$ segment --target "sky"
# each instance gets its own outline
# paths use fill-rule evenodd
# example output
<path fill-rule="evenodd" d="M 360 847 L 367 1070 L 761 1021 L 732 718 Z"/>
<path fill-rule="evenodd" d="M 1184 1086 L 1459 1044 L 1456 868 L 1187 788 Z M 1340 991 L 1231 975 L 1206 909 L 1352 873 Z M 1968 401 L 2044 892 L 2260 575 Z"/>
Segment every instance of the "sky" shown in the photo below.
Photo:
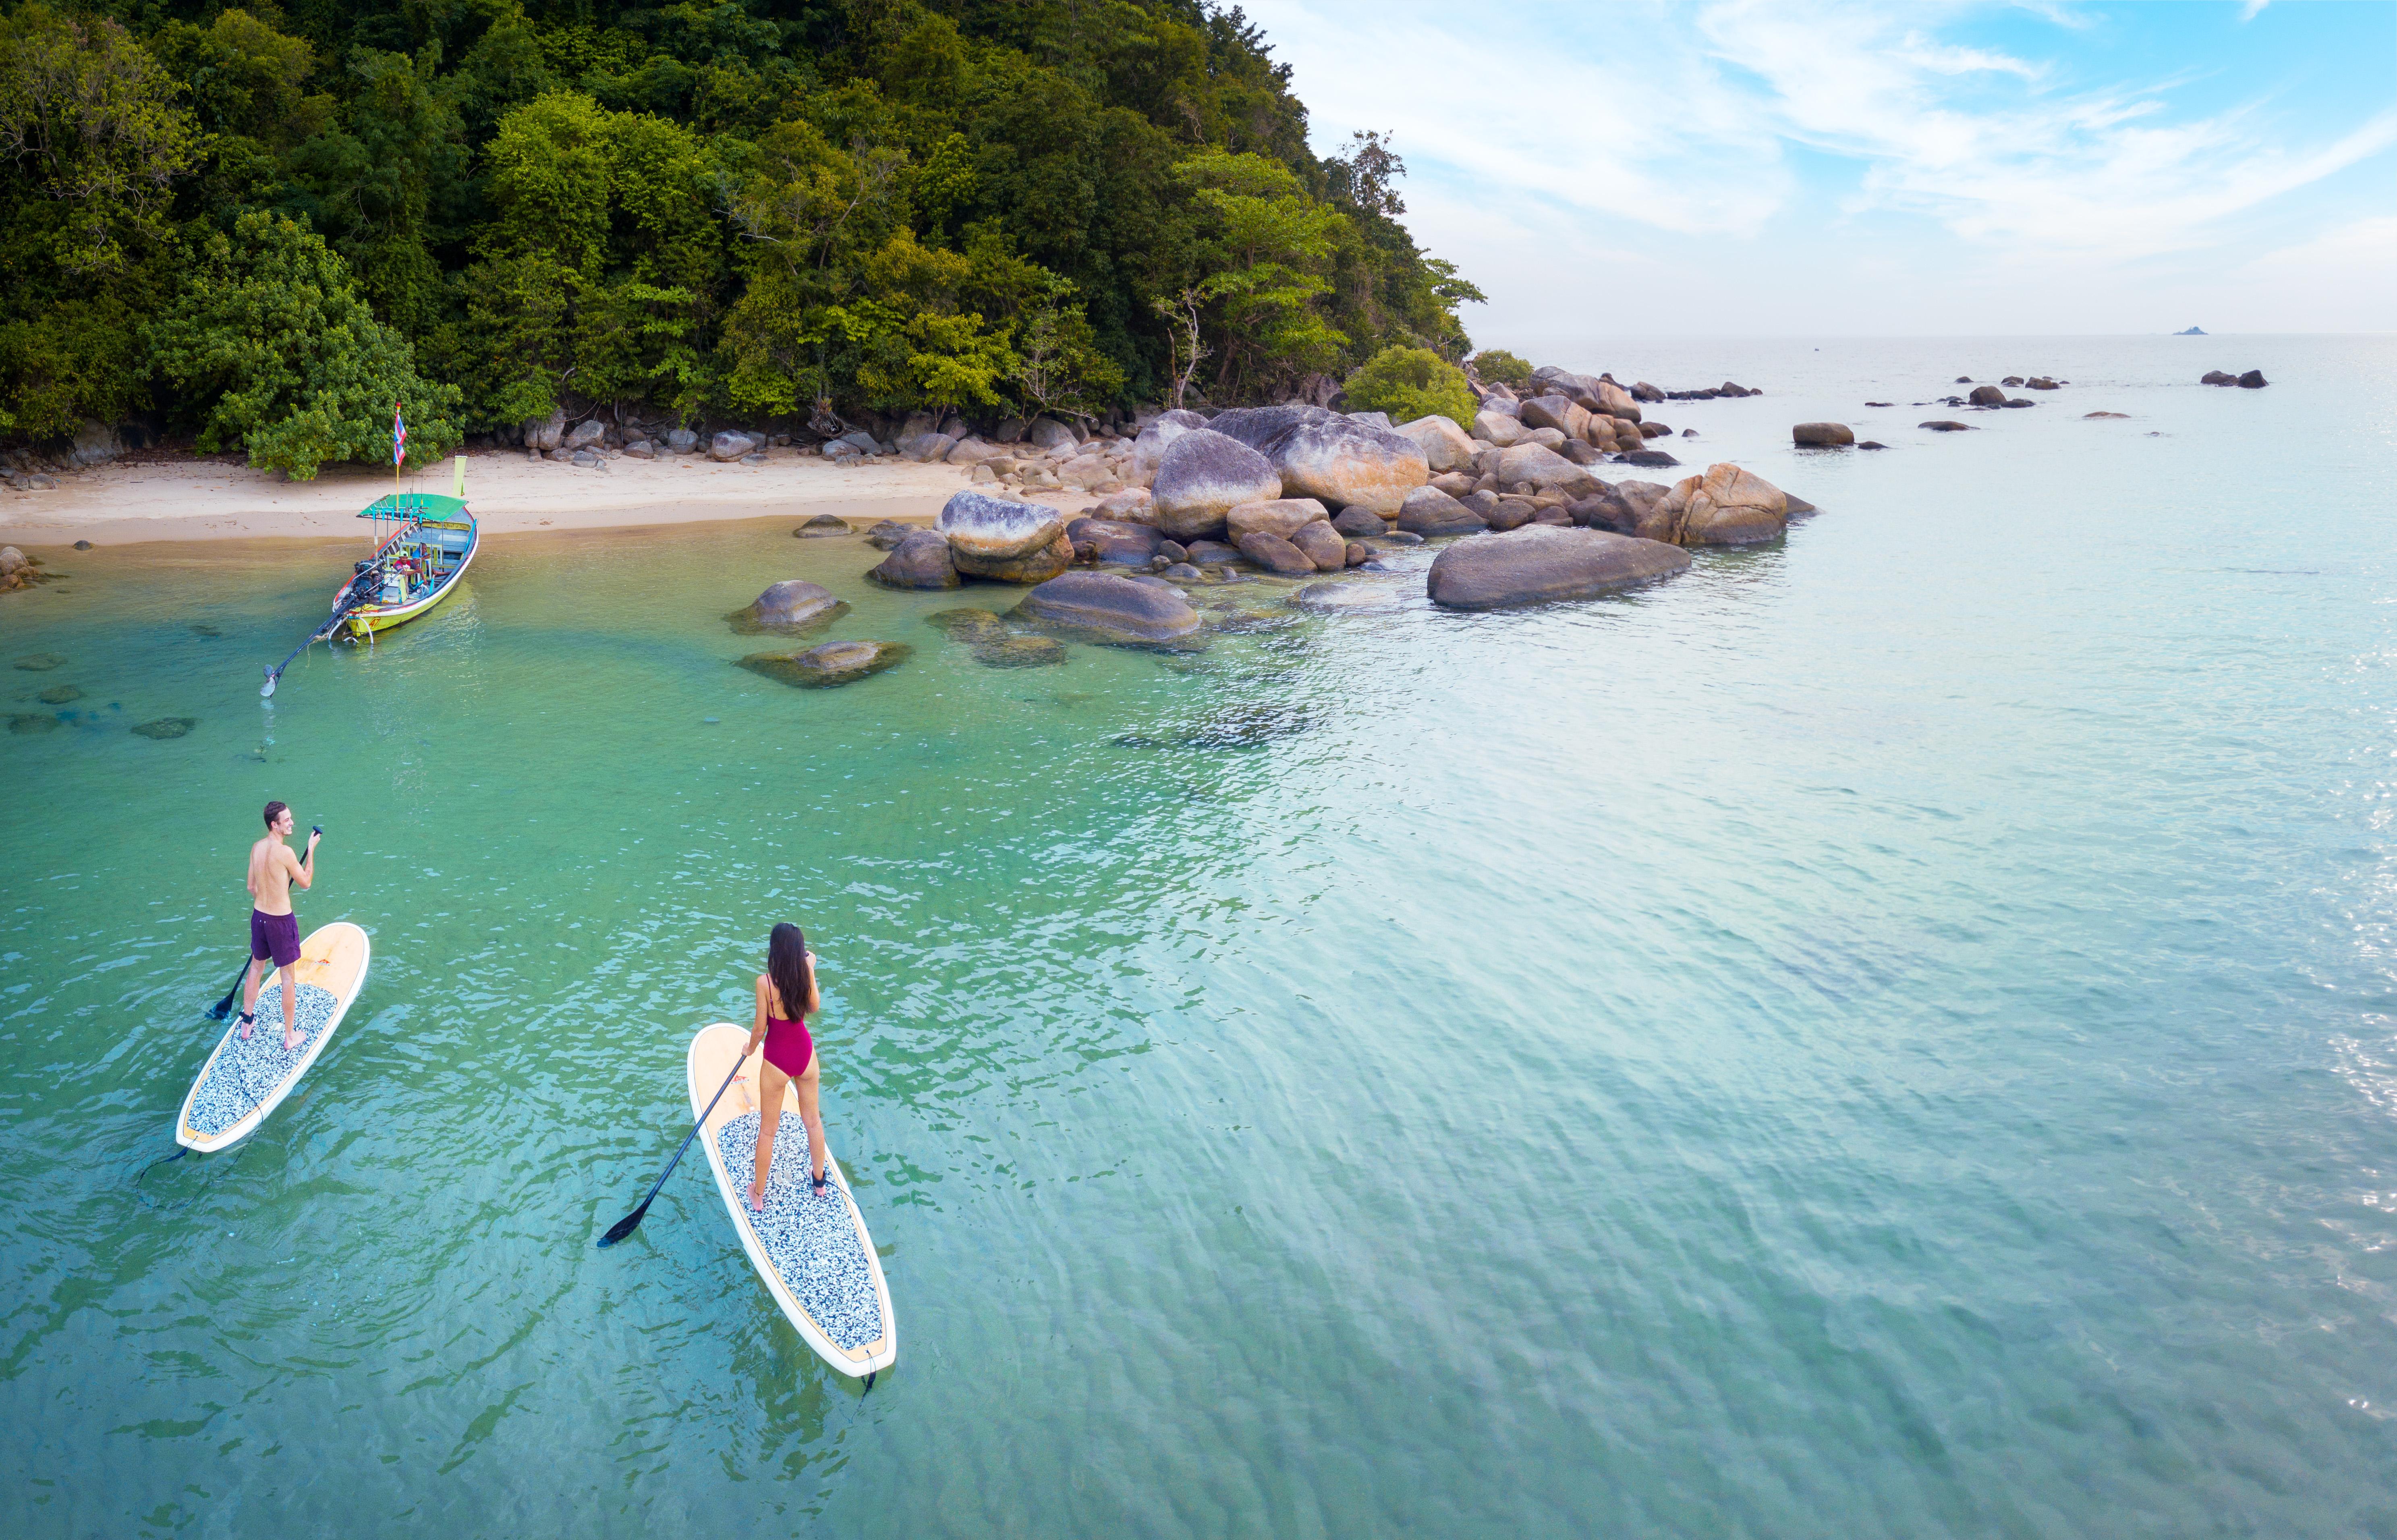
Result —
<path fill-rule="evenodd" d="M 1242 0 L 1308 107 L 1316 152 L 1342 154 L 1355 129 L 1386 130 L 1408 166 L 1406 221 L 1421 248 L 1455 262 L 1491 299 L 1463 313 L 1478 343 L 1535 342 L 1560 324 L 1619 334 L 1951 335 L 2163 332 L 2397 331 L 2397 0 L 2139 0 L 2127 4 L 1921 0 L 1614 0 L 1553 5 Z"/>

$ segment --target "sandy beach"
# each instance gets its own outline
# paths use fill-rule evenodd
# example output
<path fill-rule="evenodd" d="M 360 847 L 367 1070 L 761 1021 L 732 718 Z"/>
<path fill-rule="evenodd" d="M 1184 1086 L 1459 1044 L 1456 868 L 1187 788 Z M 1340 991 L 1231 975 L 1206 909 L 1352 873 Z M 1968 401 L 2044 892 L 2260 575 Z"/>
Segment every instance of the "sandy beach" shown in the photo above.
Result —
<path fill-rule="evenodd" d="M 961 467 L 898 462 L 846 467 L 782 449 L 761 465 L 715 462 L 695 455 L 649 462 L 620 455 L 599 470 L 529 459 L 520 451 L 468 453 L 465 457 L 468 504 L 489 533 L 627 527 L 788 516 L 800 519 L 828 513 L 852 521 L 931 517 L 969 475 Z M 56 489 L 0 492 L 0 542 L 34 549 L 87 540 L 99 544 L 194 540 L 346 536 L 357 530 L 356 512 L 392 489 L 391 477 L 359 466 L 328 466 L 313 482 L 294 482 L 225 460 L 150 454 L 59 477 Z M 408 476 L 406 489 L 448 494 L 454 485 L 450 460 Z M 1064 494 L 1057 503 L 1087 502 L 1078 494 Z"/>

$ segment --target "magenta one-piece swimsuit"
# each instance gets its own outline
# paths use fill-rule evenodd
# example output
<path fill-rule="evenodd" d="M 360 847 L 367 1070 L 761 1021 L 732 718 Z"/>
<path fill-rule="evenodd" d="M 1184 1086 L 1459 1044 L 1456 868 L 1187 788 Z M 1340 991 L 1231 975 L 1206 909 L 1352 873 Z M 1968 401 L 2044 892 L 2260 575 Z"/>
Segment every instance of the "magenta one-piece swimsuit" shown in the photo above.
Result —
<path fill-rule="evenodd" d="M 789 1076 L 797 1077 L 804 1072 L 812 1057 L 813 1051 L 811 1038 L 803 1021 L 790 1021 L 770 1015 L 767 1020 L 768 1030 L 763 1047 L 763 1059 Z"/>

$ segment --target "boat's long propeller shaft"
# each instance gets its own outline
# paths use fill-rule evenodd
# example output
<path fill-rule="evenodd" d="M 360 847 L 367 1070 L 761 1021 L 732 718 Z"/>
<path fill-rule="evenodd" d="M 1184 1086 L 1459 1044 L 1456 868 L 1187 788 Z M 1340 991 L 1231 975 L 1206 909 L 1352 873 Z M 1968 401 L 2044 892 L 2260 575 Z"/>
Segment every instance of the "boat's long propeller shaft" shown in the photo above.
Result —
<path fill-rule="evenodd" d="M 275 693 L 280 675 L 309 647 L 332 636 L 351 612 L 368 603 L 377 585 L 367 582 L 370 577 L 379 580 L 383 564 L 379 558 L 374 564 L 361 568 L 337 597 L 332 612 L 327 621 L 298 646 L 279 663 L 266 669 L 261 698 L 271 698 Z"/>

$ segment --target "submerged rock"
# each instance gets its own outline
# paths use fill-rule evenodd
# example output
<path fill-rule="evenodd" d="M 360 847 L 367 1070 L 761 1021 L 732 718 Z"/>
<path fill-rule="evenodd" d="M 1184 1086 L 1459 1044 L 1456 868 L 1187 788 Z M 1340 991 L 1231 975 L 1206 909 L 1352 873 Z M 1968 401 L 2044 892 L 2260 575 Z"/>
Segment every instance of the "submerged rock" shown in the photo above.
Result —
<path fill-rule="evenodd" d="M 1052 666 L 1067 662 L 1067 649 L 1054 638 L 1012 635 L 975 647 L 973 653 L 974 660 L 984 666 L 1005 668 Z"/>
<path fill-rule="evenodd" d="M 1292 596 L 1290 603 L 1303 609 L 1327 613 L 1386 609 L 1395 608 L 1399 599 L 1394 585 L 1385 582 L 1324 582 L 1309 584 Z"/>
<path fill-rule="evenodd" d="M 135 726 L 129 730 L 133 734 L 155 740 L 176 739 L 188 734 L 196 724 L 196 717 L 161 717 Z"/>
<path fill-rule="evenodd" d="M 70 660 L 60 655 L 44 652 L 30 655 L 18 659 L 14 665 L 17 669 L 32 672 L 46 672 L 63 665 Z"/>
<path fill-rule="evenodd" d="M 1446 549 L 1433 562 L 1427 580 L 1427 596 L 1436 603 L 1450 609 L 1486 609 L 1554 600 L 1592 597 L 1669 577 L 1689 568 L 1690 556 L 1676 546 L 1600 530 L 1537 525 L 1510 533 L 1461 542 Z"/>
<path fill-rule="evenodd" d="M 1919 428 L 1930 431 L 1947 433 L 1968 431 L 1974 431 L 1972 425 L 1950 420 L 1926 421 L 1918 424 Z"/>
<path fill-rule="evenodd" d="M 882 520 L 869 529 L 865 537 L 867 543 L 885 551 L 894 548 L 907 533 L 919 528 L 890 520 Z"/>
<path fill-rule="evenodd" d="M 795 654 L 764 653 L 749 655 L 738 661 L 738 666 L 786 684 L 803 688 L 830 688 L 845 685 L 898 665 L 913 651 L 906 645 L 872 641 L 835 641 Z"/>
<path fill-rule="evenodd" d="M 1013 614 L 1118 645 L 1155 645 L 1185 641 L 1199 629 L 1199 616 L 1180 591 L 1163 581 L 1145 583 L 1118 575 L 1092 570 L 1067 571 L 1033 588 L 1017 606 Z"/>
<path fill-rule="evenodd" d="M 751 634 L 765 632 L 794 634 L 832 622 L 848 613 L 851 607 L 820 585 L 799 580 L 788 580 L 770 585 L 751 605 L 728 616 L 737 633 Z"/>
<path fill-rule="evenodd" d="M 37 697 L 43 703 L 54 705 L 66 704 L 81 698 L 84 693 L 81 688 L 72 685 L 60 685 L 42 690 Z"/>
<path fill-rule="evenodd" d="M 997 613 L 975 608 L 961 608 L 935 612 L 926 617 L 926 623 L 940 631 L 951 640 L 976 645 L 995 641 L 1007 636 L 1007 626 Z"/>
<path fill-rule="evenodd" d="M 7 719 L 8 730 L 12 734 L 35 735 L 51 731 L 60 725 L 55 715 L 45 713 L 11 713 Z"/>
<path fill-rule="evenodd" d="M 851 527 L 844 520 L 830 515 L 818 515 L 793 530 L 794 538 L 817 538 L 846 535 L 851 532 Z"/>

